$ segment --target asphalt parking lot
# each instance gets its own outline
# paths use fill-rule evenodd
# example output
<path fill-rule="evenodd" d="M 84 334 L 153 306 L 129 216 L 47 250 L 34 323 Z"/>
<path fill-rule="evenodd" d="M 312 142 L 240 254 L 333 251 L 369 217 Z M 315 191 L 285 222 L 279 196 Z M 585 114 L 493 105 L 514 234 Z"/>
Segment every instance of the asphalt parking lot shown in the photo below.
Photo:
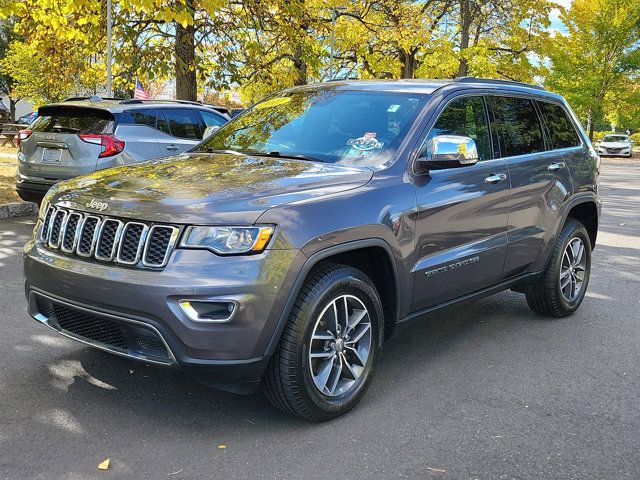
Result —
<path fill-rule="evenodd" d="M 57 336 L 28 317 L 23 297 L 21 247 L 34 227 L 31 220 L 0 220 L 0 309 L 2 321 L 0 377 L 0 478 L 7 479 L 272 479 L 398 479 L 640 479 L 640 161 L 604 160 L 601 192 L 605 204 L 589 289 L 583 307 L 573 316 L 560 321 L 537 317 L 528 308 L 523 296 L 508 291 L 466 307 L 456 308 L 428 322 L 413 326 L 385 346 L 380 371 L 360 406 L 345 417 L 323 424 L 312 424 L 291 418 L 273 408 L 261 395 L 239 396 L 211 390 L 178 373 L 127 361 Z M 98 471 L 97 464 L 110 457 L 109 471 Z"/>

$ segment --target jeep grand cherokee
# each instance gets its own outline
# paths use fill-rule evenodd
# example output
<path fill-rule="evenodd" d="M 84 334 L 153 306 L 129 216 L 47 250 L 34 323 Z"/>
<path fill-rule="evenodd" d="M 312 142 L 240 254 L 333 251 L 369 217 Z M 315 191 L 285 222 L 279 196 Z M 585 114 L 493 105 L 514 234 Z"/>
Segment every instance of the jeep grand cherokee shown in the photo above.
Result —
<path fill-rule="evenodd" d="M 33 237 L 24 250 L 28 309 L 34 318 L 66 336 L 119 355 L 182 369 L 207 384 L 242 394 L 262 386 L 272 402 L 285 411 L 314 421 L 340 416 L 358 403 L 372 380 L 383 343 L 402 326 L 455 303 L 472 300 L 509 288 L 524 293 L 529 306 L 541 315 L 567 317 L 580 306 L 587 288 L 600 208 L 597 186 L 599 158 L 563 98 L 533 86 L 503 81 L 465 78 L 451 81 L 334 82 L 285 90 L 259 103 L 218 130 L 193 151 L 175 157 L 93 173 L 55 186 L 45 197 Z"/>

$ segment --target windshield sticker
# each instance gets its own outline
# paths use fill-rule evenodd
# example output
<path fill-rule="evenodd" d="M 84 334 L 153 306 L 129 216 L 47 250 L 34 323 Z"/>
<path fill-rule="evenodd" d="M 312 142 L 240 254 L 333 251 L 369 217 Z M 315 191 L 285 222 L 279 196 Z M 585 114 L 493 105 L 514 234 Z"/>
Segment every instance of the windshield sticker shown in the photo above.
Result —
<path fill-rule="evenodd" d="M 387 112 L 392 113 L 393 113 L 397 112 L 401 105 L 397 104 L 391 104 L 387 110 Z"/>
<path fill-rule="evenodd" d="M 274 98 L 260 103 L 255 106 L 254 109 L 261 109 L 270 108 L 275 106 L 282 105 L 288 103 L 292 100 L 292 97 L 281 97 L 277 98 Z"/>
<path fill-rule="evenodd" d="M 354 149 L 360 151 L 368 151 L 381 149 L 384 145 L 384 143 L 377 140 L 376 137 L 376 132 L 366 132 L 362 137 L 355 139 L 351 139 L 347 141 L 347 145 L 351 146 L 353 150 Z"/>

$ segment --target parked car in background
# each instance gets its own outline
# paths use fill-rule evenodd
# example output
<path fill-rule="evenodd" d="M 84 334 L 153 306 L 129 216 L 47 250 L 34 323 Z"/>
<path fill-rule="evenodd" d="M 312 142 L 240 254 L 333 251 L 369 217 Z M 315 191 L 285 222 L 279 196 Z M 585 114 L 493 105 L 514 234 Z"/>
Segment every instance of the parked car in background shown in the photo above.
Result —
<path fill-rule="evenodd" d="M 60 103 L 43 106 L 38 109 L 38 117 L 28 129 L 20 131 L 18 137 L 18 175 L 16 189 L 19 196 L 26 201 L 40 202 L 47 190 L 55 183 L 98 170 L 181 153 L 190 149 L 201 142 L 208 127 L 218 128 L 228 122 L 230 116 L 212 108 L 193 102 L 157 100 L 108 100 L 97 97 L 83 99 L 76 98 Z"/>
<path fill-rule="evenodd" d="M 598 153 L 602 156 L 611 156 L 632 157 L 633 153 L 632 151 L 633 143 L 628 135 L 622 134 L 610 134 L 612 135 L 607 135 L 599 142 L 597 144 Z"/>
<path fill-rule="evenodd" d="M 344 81 L 289 89 L 263 100 L 224 126 L 187 155 L 100 172 L 56 185 L 45 197 L 32 240 L 24 248 L 25 288 L 32 317 L 66 336 L 125 357 L 180 368 L 209 385 L 239 393 L 249 393 L 262 386 L 273 403 L 282 410 L 317 422 L 336 417 L 355 407 L 371 383 L 385 340 L 403 327 L 447 307 L 509 289 L 524 293 L 531 309 L 544 316 L 565 317 L 578 310 L 587 290 L 601 204 L 598 194 L 599 158 L 564 98 L 534 86 L 505 81 L 464 78 L 444 81 Z M 412 364 L 404 377 L 387 387 L 405 390 L 398 398 L 415 397 L 410 376 L 421 367 Z"/>
<path fill-rule="evenodd" d="M 38 117 L 38 113 L 36 112 L 31 112 L 18 118 L 16 122 L 18 124 L 29 125 Z"/>

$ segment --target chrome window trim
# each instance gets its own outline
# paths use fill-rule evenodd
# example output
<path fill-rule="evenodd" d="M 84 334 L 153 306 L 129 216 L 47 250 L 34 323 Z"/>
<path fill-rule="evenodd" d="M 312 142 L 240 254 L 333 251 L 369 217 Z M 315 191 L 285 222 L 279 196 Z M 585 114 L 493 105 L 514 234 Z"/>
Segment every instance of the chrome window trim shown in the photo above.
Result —
<path fill-rule="evenodd" d="M 113 261 L 118 245 L 124 224 L 123 222 L 117 219 L 106 217 L 100 227 L 100 231 L 96 245 L 95 249 L 94 258 L 101 261 Z M 104 257 L 98 254 L 99 249 L 103 234 L 104 229 L 108 222 L 116 222 L 118 225 L 115 233 L 114 234 L 114 239 L 110 254 L 108 257 Z"/>
<path fill-rule="evenodd" d="M 47 243 L 50 248 L 57 249 L 59 248 L 62 237 L 63 231 L 62 229 L 65 225 L 65 220 L 67 213 L 65 210 L 60 209 L 56 209 L 56 211 L 52 216 L 50 222 L 48 238 L 48 242 Z M 56 218 L 59 214 L 63 215 L 61 222 L 60 228 L 60 232 L 58 236 L 58 240 L 55 244 L 51 242 L 51 230 Z"/>
<path fill-rule="evenodd" d="M 81 257 L 88 258 L 92 257 L 94 252 L 95 246 L 96 245 L 102 221 L 100 217 L 93 215 L 86 215 L 82 222 L 82 226 L 78 243 L 76 249 L 76 254 Z M 93 218 L 97 220 L 96 226 L 93 233 L 91 241 L 89 253 L 82 253 L 80 250 L 80 240 L 84 232 L 85 225 L 88 220 Z"/>
<path fill-rule="evenodd" d="M 180 229 L 176 227 L 168 225 L 153 225 L 149 230 L 145 244 L 144 250 L 142 256 L 142 264 L 147 267 L 154 268 L 161 268 L 166 266 L 169 257 L 177 241 L 179 235 Z M 149 263 L 145 260 L 153 232 L 157 228 L 168 228 L 172 229 L 172 233 L 169 242 L 165 251 L 165 254 L 162 263 L 160 264 Z"/>
<path fill-rule="evenodd" d="M 119 243 L 116 258 L 116 262 L 127 265 L 133 265 L 137 264 L 140 260 L 143 248 L 144 248 L 147 236 L 150 229 L 146 224 L 140 222 L 132 221 L 128 221 L 124 226 L 122 231 L 121 240 Z M 125 261 L 121 259 L 122 248 L 126 237 L 127 228 L 132 225 L 140 225 L 143 227 L 136 251 L 136 255 L 134 261 Z"/>
<path fill-rule="evenodd" d="M 73 253 L 75 249 L 78 242 L 80 230 L 83 222 L 83 215 L 78 212 L 73 211 L 69 211 L 65 218 L 63 234 L 61 238 L 60 247 L 61 251 L 68 253 Z M 64 241 L 66 234 L 68 226 L 69 221 L 73 215 L 80 218 L 79 219 L 74 232 L 73 235 L 72 245 L 71 249 L 66 249 L 64 245 Z"/>

